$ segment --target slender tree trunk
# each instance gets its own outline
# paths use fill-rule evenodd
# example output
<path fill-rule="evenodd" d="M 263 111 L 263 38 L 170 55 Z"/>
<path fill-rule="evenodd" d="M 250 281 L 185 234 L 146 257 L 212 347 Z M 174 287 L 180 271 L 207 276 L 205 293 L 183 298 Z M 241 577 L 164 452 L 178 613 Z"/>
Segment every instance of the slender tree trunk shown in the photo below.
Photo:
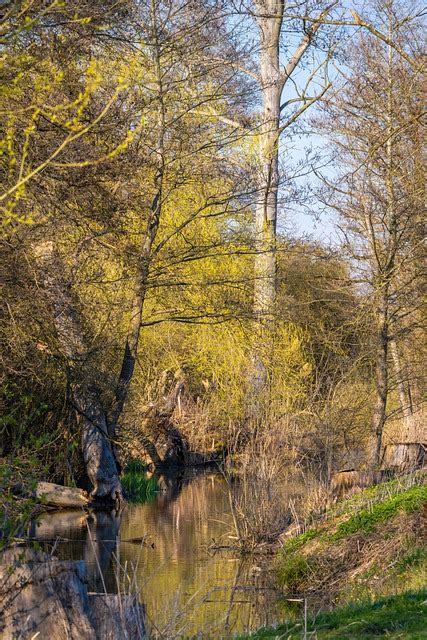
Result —
<path fill-rule="evenodd" d="M 407 439 L 410 432 L 411 417 L 413 413 L 411 394 L 409 385 L 409 381 L 405 381 L 403 373 L 401 359 L 395 339 L 390 339 L 390 350 L 393 362 L 395 372 L 396 382 L 399 397 L 399 401 L 404 424 L 404 439 Z"/>
<path fill-rule="evenodd" d="M 375 373 L 376 393 L 376 398 L 372 424 L 376 442 L 375 446 L 374 465 L 379 466 L 381 459 L 381 452 L 383 431 L 386 420 L 386 415 L 388 391 L 388 290 L 383 290 L 381 295 L 377 309 L 376 317 L 377 321 L 376 344 L 376 369 Z"/>
<path fill-rule="evenodd" d="M 115 391 L 115 401 L 109 423 L 109 434 L 115 438 L 116 427 L 127 397 L 129 386 L 134 373 L 137 356 L 141 323 L 148 282 L 153 247 L 159 226 L 161 216 L 165 167 L 164 148 L 164 138 L 166 130 L 166 117 L 164 101 L 164 91 L 162 79 L 161 58 L 161 48 L 158 35 L 156 2 L 152 0 L 151 4 L 153 63 L 155 72 L 158 106 L 157 121 L 157 138 L 155 151 L 157 168 L 154 180 L 154 193 L 150 208 L 146 231 L 139 260 L 139 270 L 135 279 L 134 295 L 123 357 L 122 365 Z"/>
<path fill-rule="evenodd" d="M 255 262 L 256 279 L 254 305 L 256 315 L 262 321 L 266 316 L 269 320 L 274 312 L 276 285 L 276 258 L 275 254 L 276 242 L 277 207 L 279 179 L 279 127 L 281 84 L 279 62 L 279 42 L 281 19 L 259 18 L 259 25 L 262 40 L 260 70 L 263 106 L 259 138 L 259 167 L 257 197 L 255 214 L 256 222 L 256 237 L 258 251 Z"/>

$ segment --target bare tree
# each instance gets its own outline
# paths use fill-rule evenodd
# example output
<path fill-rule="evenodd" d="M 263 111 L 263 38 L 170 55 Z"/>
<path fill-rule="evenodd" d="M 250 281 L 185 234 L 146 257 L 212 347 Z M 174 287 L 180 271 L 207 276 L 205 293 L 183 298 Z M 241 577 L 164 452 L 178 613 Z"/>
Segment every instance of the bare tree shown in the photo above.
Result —
<path fill-rule="evenodd" d="M 403 416 L 408 413 L 408 404 L 399 365 L 394 380 L 390 370 L 390 344 L 395 364 L 398 356 L 396 343 L 404 293 L 411 288 L 413 279 L 408 266 L 413 263 L 414 210 L 420 206 L 411 175 L 413 159 L 408 141 L 413 137 L 422 117 L 422 108 L 418 99 L 420 74 L 396 55 L 394 47 L 370 35 L 360 38 L 358 51 L 351 55 L 349 66 L 352 72 L 346 75 L 340 92 L 329 101 L 325 126 L 335 146 L 336 159 L 340 166 L 339 177 L 330 187 L 335 191 L 334 206 L 344 221 L 343 229 L 346 235 L 346 246 L 352 257 L 357 259 L 363 276 L 371 288 L 374 321 L 375 385 L 376 395 L 372 419 L 372 428 L 375 435 L 374 464 L 380 463 L 383 433 L 388 416 L 387 405 L 393 385 L 398 387 Z M 388 40 L 401 43 L 402 48 L 410 42 L 410 33 L 400 26 L 406 22 L 397 13 L 397 8 L 392 0 L 384 4 L 376 3 L 372 9 L 378 20 L 388 25 Z"/>

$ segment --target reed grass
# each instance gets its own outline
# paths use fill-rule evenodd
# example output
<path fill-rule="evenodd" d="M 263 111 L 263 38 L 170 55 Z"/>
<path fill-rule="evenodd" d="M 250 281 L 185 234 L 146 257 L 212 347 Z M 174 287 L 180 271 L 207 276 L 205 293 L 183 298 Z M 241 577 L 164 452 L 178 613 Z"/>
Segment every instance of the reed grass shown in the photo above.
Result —
<path fill-rule="evenodd" d="M 128 465 L 122 478 L 122 485 L 127 499 L 131 502 L 147 502 L 152 501 L 159 490 L 159 486 L 156 476 L 152 475 L 148 477 L 146 467 L 139 460 L 133 460 Z"/>

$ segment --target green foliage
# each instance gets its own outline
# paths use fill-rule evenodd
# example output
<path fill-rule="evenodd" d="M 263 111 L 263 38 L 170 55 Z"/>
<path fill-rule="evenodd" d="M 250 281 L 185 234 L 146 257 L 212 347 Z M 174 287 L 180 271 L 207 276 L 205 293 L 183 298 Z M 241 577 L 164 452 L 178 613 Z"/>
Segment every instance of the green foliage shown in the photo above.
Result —
<path fill-rule="evenodd" d="M 374 602 L 367 602 L 341 608 L 329 613 L 322 613 L 308 621 L 308 632 L 319 640 L 353 640 L 372 639 L 380 637 L 395 638 L 410 638 L 414 640 L 421 640 L 427 638 L 427 630 L 425 624 L 427 613 L 427 593 L 425 589 L 417 592 L 411 592 L 380 599 Z M 293 622 L 283 624 L 271 629 L 265 629 L 246 637 L 256 639 L 273 639 L 285 638 L 289 640 L 300 640 L 303 632 L 303 620 L 297 623 Z"/>
<path fill-rule="evenodd" d="M 48 433 L 37 434 L 34 429 L 34 425 L 41 424 L 49 408 L 46 402 L 35 393 L 23 390 L 15 383 L 10 381 L 6 381 L 3 386 L 2 393 L 5 400 L 6 409 L 0 417 L 0 433 L 5 443 L 8 439 L 11 445 L 19 447 L 24 443 L 30 448 L 36 449 L 44 445 L 49 443 L 50 438 Z"/>
<path fill-rule="evenodd" d="M 314 538 L 318 535 L 318 531 L 315 529 L 310 529 L 305 532 L 288 540 L 283 547 L 281 551 L 282 555 L 293 553 L 302 547 L 306 543 Z"/>
<path fill-rule="evenodd" d="M 382 523 L 394 517 L 401 511 L 409 513 L 419 509 L 427 500 L 427 486 L 415 486 L 405 491 L 395 495 L 381 502 L 374 504 L 371 509 L 363 509 L 354 514 L 347 520 L 339 524 L 335 533 L 325 538 L 334 541 L 339 540 L 354 533 L 361 532 L 369 533 L 375 530 L 378 524 Z"/>
<path fill-rule="evenodd" d="M 129 463 L 121 480 L 122 482 L 123 489 L 127 498 L 131 502 L 146 502 L 154 499 L 155 496 L 159 489 L 157 479 L 155 476 L 147 477 L 146 468 L 139 460 L 134 460 Z"/>
<path fill-rule="evenodd" d="M 22 491 L 30 494 L 35 487 L 36 483 L 26 462 L 18 459 L 9 459 L 7 464 L 0 464 L 0 548 L 9 544 L 17 537 L 21 536 L 25 533 L 30 521 L 34 514 L 34 509 L 37 502 L 35 498 L 17 498 L 13 491 L 13 485 L 17 483 L 21 485 Z"/>

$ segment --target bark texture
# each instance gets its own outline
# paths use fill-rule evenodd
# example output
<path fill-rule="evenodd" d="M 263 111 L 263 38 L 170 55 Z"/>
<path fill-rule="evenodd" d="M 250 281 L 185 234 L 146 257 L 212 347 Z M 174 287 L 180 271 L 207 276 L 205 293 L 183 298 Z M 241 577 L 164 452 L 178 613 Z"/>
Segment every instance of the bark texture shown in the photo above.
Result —
<path fill-rule="evenodd" d="M 382 437 L 386 420 L 387 401 L 389 389 L 388 386 L 388 347 L 389 337 L 388 314 L 388 290 L 383 285 L 382 294 L 376 312 L 377 329 L 376 334 L 376 367 L 375 371 L 376 395 L 374 411 L 372 421 L 372 425 L 375 436 L 375 442 L 374 465 L 379 466 L 381 458 Z"/>
<path fill-rule="evenodd" d="M 107 418 L 100 399 L 100 392 L 92 383 L 93 374 L 90 368 L 89 348 L 86 343 L 85 334 L 81 319 L 80 302 L 76 293 L 65 276 L 66 269 L 52 242 L 43 242 L 33 248 L 47 301 L 52 310 L 53 319 L 60 348 L 67 362 L 70 401 L 75 411 L 80 428 L 83 456 L 88 476 L 93 486 L 92 498 L 111 499 L 119 502 L 122 498 L 122 490 L 115 458 L 108 432 Z"/>
<path fill-rule="evenodd" d="M 145 638 L 144 617 L 143 607 L 134 596 L 124 596 L 104 594 L 88 594 L 85 563 L 81 561 L 61 561 L 46 554 L 21 547 L 15 547 L 2 552 L 0 559 L 0 593 L 2 604 L 0 619 L 0 634 L 3 640 L 29 640 L 35 637 L 60 640 L 138 640 Z"/>

